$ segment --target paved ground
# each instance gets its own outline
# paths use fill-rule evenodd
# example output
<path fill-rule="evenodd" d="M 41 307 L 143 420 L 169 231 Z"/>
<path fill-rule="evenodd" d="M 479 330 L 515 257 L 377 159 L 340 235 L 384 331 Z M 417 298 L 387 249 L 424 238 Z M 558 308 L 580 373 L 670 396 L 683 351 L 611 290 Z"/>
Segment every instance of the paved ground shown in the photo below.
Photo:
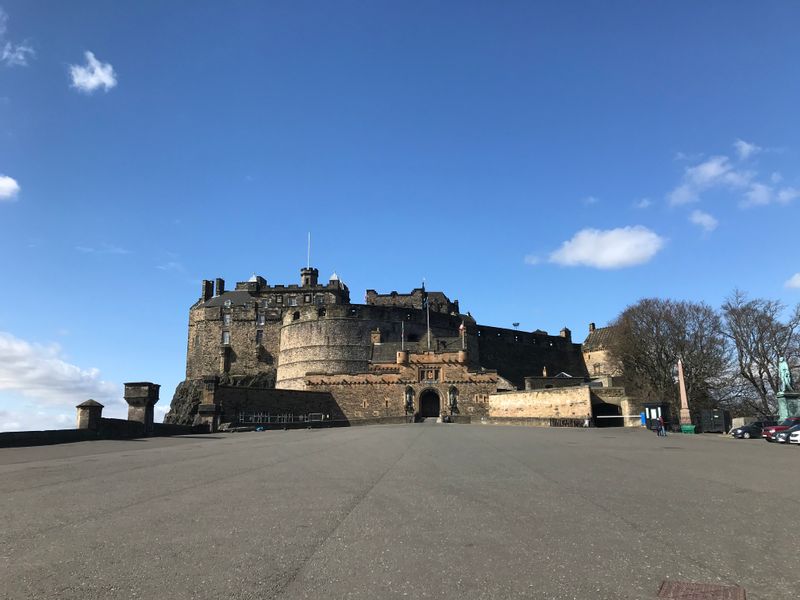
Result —
<path fill-rule="evenodd" d="M 514 598 L 653 599 L 663 578 L 743 585 L 751 598 L 797 598 L 800 578 L 800 448 L 706 436 L 671 436 L 664 439 L 640 430 L 581 430 L 425 424 L 235 434 L 136 441 L 106 441 L 33 448 L 0 449 L 0 598 Z"/>

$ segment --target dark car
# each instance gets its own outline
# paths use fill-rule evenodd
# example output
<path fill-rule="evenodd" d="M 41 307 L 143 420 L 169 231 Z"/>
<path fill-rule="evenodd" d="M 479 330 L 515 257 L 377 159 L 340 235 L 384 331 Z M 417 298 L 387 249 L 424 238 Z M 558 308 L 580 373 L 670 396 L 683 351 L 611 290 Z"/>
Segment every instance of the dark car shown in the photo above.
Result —
<path fill-rule="evenodd" d="M 774 436 L 774 441 L 780 443 L 788 443 L 791 434 L 796 431 L 800 431 L 800 422 L 782 431 L 777 432 Z"/>
<path fill-rule="evenodd" d="M 776 434 L 789 428 L 799 423 L 800 423 L 800 416 L 793 416 L 787 418 L 778 425 L 770 426 L 762 429 L 762 438 L 766 439 L 769 442 L 774 442 Z"/>
<path fill-rule="evenodd" d="M 735 438 L 742 439 L 758 438 L 761 437 L 763 428 L 776 424 L 774 421 L 756 421 L 743 426 L 735 428 L 731 431 L 731 435 Z"/>

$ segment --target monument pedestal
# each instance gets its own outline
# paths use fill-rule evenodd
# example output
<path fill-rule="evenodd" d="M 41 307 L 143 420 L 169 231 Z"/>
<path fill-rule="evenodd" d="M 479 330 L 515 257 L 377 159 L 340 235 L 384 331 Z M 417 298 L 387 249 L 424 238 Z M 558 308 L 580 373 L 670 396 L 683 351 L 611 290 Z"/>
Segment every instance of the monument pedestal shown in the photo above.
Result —
<path fill-rule="evenodd" d="M 778 411 L 778 416 L 779 422 L 791 416 L 800 416 L 800 392 L 788 391 L 782 391 L 777 393 Z"/>

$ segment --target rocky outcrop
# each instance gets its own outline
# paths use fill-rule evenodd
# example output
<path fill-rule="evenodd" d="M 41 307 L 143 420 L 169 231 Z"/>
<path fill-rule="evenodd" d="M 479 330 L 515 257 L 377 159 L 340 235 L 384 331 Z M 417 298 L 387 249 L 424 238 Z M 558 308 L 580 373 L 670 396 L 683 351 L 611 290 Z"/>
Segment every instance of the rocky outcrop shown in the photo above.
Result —
<path fill-rule="evenodd" d="M 202 379 L 190 379 L 180 382 L 177 386 L 170 405 L 170 409 L 165 416 L 163 423 L 193 426 L 202 397 L 203 383 Z M 231 376 L 225 375 L 220 378 L 220 385 L 263 388 L 272 387 L 270 383 L 275 380 L 268 373 L 250 376 Z"/>

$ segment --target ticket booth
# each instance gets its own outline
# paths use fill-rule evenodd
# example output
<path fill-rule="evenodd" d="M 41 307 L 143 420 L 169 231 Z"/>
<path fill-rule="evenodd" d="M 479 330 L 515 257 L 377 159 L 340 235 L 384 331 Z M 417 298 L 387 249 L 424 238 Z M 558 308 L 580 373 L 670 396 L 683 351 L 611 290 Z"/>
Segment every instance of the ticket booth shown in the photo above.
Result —
<path fill-rule="evenodd" d="M 663 418 L 666 428 L 669 429 L 671 421 L 670 408 L 669 404 L 665 403 L 644 403 L 643 406 L 647 428 L 651 430 L 657 430 L 659 425 L 659 417 Z"/>

